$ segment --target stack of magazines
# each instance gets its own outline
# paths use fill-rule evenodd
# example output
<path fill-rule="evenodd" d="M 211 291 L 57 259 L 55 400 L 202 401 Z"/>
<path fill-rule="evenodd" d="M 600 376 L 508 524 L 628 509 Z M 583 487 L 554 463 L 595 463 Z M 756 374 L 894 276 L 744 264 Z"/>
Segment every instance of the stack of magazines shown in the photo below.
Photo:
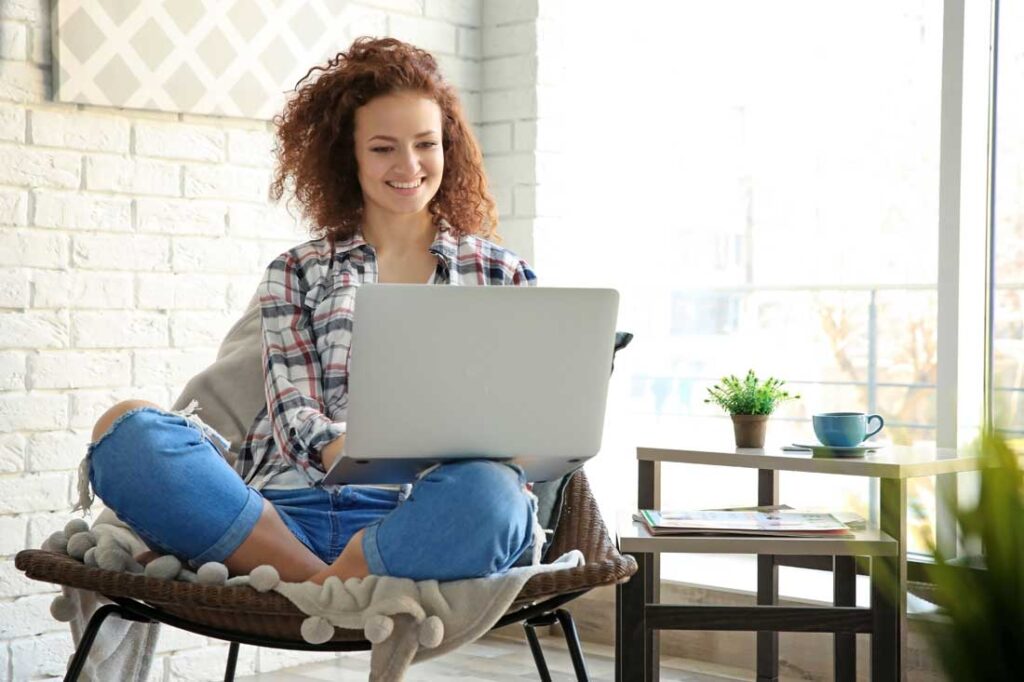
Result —
<path fill-rule="evenodd" d="M 831 513 L 795 510 L 786 506 L 767 506 L 738 509 L 679 511 L 640 510 L 637 519 L 643 522 L 651 535 L 746 535 L 792 537 L 853 537 L 853 530 L 862 530 L 865 526 L 863 518 L 851 512 Z"/>

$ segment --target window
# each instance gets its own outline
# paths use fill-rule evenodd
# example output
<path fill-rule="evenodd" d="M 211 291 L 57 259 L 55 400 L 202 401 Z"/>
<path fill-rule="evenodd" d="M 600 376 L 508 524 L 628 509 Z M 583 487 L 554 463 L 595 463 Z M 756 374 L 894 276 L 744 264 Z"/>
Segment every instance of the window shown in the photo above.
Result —
<path fill-rule="evenodd" d="M 993 417 L 1008 436 L 1019 443 L 1024 435 L 1024 83 L 1020 80 L 1024 69 L 1024 2 L 1002 2 L 999 6 L 997 92 L 995 117 L 994 230 L 994 283 L 992 323 L 993 359 L 992 363 Z"/>
<path fill-rule="evenodd" d="M 940 155 L 943 61 L 943 2 L 829 2 L 799 0 L 675 3 L 635 2 L 628 13 L 587 10 L 587 31 L 568 31 L 558 55 L 565 61 L 562 150 L 569 180 L 558 190 L 564 210 L 556 227 L 536 236 L 539 272 L 545 285 L 613 286 L 622 293 L 619 327 L 637 334 L 632 347 L 620 357 L 612 387 L 603 453 L 586 467 L 607 518 L 636 503 L 634 447 L 668 434 L 679 442 L 733 438 L 727 417 L 703 402 L 707 387 L 724 374 L 744 374 L 748 368 L 785 379 L 803 398 L 780 409 L 769 424 L 769 440 L 782 444 L 808 436 L 813 412 L 839 410 L 879 411 L 887 421 L 883 435 L 896 444 L 931 446 L 941 439 L 940 256 Z M 1013 104 L 1002 103 L 1001 120 L 1012 120 L 1017 133 L 1000 132 L 1000 144 L 1016 148 L 1018 157 L 1000 147 L 1001 173 L 1000 237 L 1001 268 L 997 272 L 996 391 L 1024 437 L 1024 392 L 1019 390 L 1024 364 L 1024 326 L 1020 323 L 1024 214 L 1021 87 Z M 669 466 L 663 472 L 663 506 L 750 505 L 757 494 L 753 472 Z M 780 499 L 789 505 L 847 507 L 868 515 L 873 493 L 868 480 L 783 474 Z M 917 478 L 910 485 L 911 500 L 923 514 L 911 516 L 911 550 L 922 550 L 936 535 L 935 481 Z M 1021 51 L 1017 47 L 1002 74 L 1021 74 Z M 968 343 L 958 352 L 982 357 Z M 673 577 L 668 561 L 662 575 Z"/>

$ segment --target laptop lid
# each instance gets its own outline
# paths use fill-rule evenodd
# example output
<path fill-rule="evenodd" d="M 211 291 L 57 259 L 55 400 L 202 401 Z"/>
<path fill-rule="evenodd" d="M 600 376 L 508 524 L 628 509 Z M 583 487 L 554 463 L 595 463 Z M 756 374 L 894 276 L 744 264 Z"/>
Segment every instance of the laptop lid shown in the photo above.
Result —
<path fill-rule="evenodd" d="M 576 468 L 600 449 L 615 334 L 618 293 L 610 289 L 479 287 L 370 284 L 358 287 L 350 362 L 348 426 L 345 449 L 328 474 L 326 483 L 374 483 L 407 482 L 436 462 L 466 458 L 508 459 L 523 467 L 529 480 L 550 480 Z"/>

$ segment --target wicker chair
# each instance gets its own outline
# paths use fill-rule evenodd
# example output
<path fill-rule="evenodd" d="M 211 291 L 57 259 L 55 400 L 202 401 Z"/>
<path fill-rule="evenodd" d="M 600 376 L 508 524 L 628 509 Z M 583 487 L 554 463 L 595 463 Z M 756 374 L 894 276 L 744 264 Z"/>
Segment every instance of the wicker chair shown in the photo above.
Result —
<path fill-rule="evenodd" d="M 215 587 L 160 579 L 93 568 L 67 556 L 40 550 L 24 550 L 16 555 L 16 567 L 32 579 L 95 591 L 115 602 L 98 609 L 90 621 L 68 669 L 65 680 L 76 680 L 102 621 L 112 613 L 129 620 L 157 622 L 230 642 L 225 680 L 233 680 L 239 644 L 296 650 L 339 651 L 368 650 L 371 645 L 359 630 L 337 630 L 333 640 L 315 646 L 304 641 L 298 631 L 305 615 L 284 597 L 274 592 L 259 593 L 248 587 Z M 572 476 L 565 488 L 557 528 L 546 556 L 552 559 L 572 549 L 580 549 L 587 562 L 579 568 L 536 575 L 526 583 L 516 600 L 494 627 L 522 621 L 541 680 L 551 680 L 534 627 L 560 622 L 578 680 L 589 679 L 572 616 L 561 606 L 593 588 L 627 581 L 638 569 L 633 557 L 621 555 L 610 539 L 582 469 Z"/>

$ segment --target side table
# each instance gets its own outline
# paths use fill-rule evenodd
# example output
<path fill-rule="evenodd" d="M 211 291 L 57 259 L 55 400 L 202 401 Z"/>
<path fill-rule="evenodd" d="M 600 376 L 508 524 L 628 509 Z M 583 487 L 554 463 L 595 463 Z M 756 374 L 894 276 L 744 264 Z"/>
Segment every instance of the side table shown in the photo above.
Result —
<path fill-rule="evenodd" d="M 758 469 L 758 505 L 778 504 L 779 471 L 790 471 L 875 477 L 880 480 L 879 527 L 858 534 L 853 539 L 717 537 L 651 537 L 641 525 L 624 518 L 619 521 L 619 550 L 634 556 L 641 570 L 627 583 L 616 588 L 616 638 L 617 680 L 658 681 L 658 629 L 757 631 L 757 681 L 772 682 L 778 678 L 778 631 L 836 632 L 836 680 L 855 680 L 855 633 L 864 632 L 872 634 L 871 664 L 873 680 L 900 680 L 906 644 L 907 533 L 907 480 L 912 477 L 951 474 L 977 470 L 981 465 L 976 455 L 951 449 L 927 449 L 893 446 L 870 452 L 860 458 L 819 458 L 808 452 L 784 451 L 777 447 L 760 449 L 708 447 L 638 447 L 638 508 L 661 508 L 661 464 L 668 462 Z M 659 604 L 660 552 L 749 553 L 758 555 L 757 607 L 709 607 Z M 834 607 L 778 607 L 778 557 L 834 557 Z M 855 556 L 871 556 L 871 609 L 855 608 Z"/>

